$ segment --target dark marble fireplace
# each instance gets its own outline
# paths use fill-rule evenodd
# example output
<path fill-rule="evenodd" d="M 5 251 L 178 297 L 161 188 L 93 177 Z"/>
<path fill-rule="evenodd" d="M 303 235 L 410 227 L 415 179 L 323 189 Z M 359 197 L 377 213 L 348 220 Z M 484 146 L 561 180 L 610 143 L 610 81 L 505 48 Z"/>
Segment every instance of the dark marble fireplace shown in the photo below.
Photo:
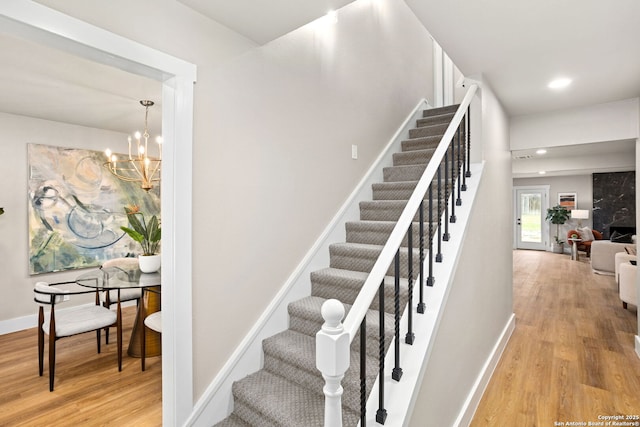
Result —
<path fill-rule="evenodd" d="M 593 229 L 602 231 L 604 239 L 609 239 L 611 235 L 615 232 L 619 234 L 635 234 L 636 229 L 635 196 L 635 171 L 628 172 L 598 173 L 593 173 Z"/>

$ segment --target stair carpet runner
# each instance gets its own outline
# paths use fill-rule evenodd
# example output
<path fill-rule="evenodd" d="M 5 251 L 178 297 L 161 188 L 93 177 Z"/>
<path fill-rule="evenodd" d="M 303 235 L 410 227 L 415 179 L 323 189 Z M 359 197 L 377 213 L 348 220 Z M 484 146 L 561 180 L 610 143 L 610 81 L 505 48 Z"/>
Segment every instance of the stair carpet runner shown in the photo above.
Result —
<path fill-rule="evenodd" d="M 384 182 L 373 184 L 373 201 L 360 202 L 360 221 L 346 223 L 346 242 L 330 245 L 330 267 L 311 273 L 312 294 L 289 305 L 290 328 L 263 341 L 264 365 L 262 369 L 234 383 L 232 389 L 234 401 L 234 413 L 216 425 L 220 427 L 241 426 L 322 426 L 324 417 L 324 379 L 315 366 L 315 335 L 322 327 L 321 305 L 329 298 L 340 300 L 348 313 L 359 292 L 452 118 L 458 105 L 423 111 L 423 118 L 417 120 L 417 127 L 410 130 L 409 139 L 402 142 L 402 151 L 393 155 L 393 166 L 384 168 Z M 343 426 L 356 426 L 360 417 L 360 340 L 357 336 L 352 342 L 350 366 L 342 382 L 343 392 Z M 379 316 L 378 298 L 375 298 L 366 316 L 367 346 L 366 350 L 367 396 L 378 374 Z M 384 286 L 385 300 L 385 343 L 387 350 L 394 334 L 394 277 L 386 277 Z M 401 307 L 405 307 L 407 299 L 407 240 L 406 235 L 401 252 Z M 414 277 L 417 283 L 419 267 L 419 228 L 415 222 L 413 241 Z M 428 226 L 429 212 L 424 212 L 425 229 L 425 254 L 428 249 Z M 434 206 L 437 210 L 437 186 L 432 186 Z M 451 186 L 447 185 L 444 199 L 440 205 L 443 209 Z M 435 222 L 440 213 L 435 210 L 432 215 Z M 387 276 L 394 276 L 392 264 Z"/>

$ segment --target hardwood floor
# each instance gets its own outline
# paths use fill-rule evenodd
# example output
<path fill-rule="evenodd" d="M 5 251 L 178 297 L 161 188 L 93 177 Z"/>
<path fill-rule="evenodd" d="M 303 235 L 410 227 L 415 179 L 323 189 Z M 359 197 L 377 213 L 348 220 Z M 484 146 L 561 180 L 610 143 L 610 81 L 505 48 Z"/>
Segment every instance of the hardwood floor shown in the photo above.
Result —
<path fill-rule="evenodd" d="M 637 307 L 629 305 L 629 310 L 623 310 L 614 277 L 598 275 L 591 272 L 588 259 L 582 253 L 580 261 L 571 261 L 569 256 L 537 251 L 514 251 L 514 274 L 513 295 L 516 327 L 481 401 L 470 426 L 556 426 L 574 422 L 594 423 L 600 421 L 599 416 L 622 415 L 640 415 L 640 360 L 634 350 L 634 342 L 637 331 Z"/>
<path fill-rule="evenodd" d="M 628 311 L 622 308 L 613 276 L 593 275 L 586 258 L 572 262 L 569 256 L 535 251 L 514 251 L 514 311 L 516 315 L 516 327 L 475 414 L 471 426 L 554 426 L 569 422 L 597 422 L 600 415 L 640 415 L 640 360 L 633 349 L 637 325 L 637 308 L 630 305 Z M 0 336 L 0 426 L 160 426 L 162 422 L 161 387 L 161 357 L 147 358 L 147 371 L 141 373 L 139 359 L 128 357 L 124 348 L 123 371 L 118 373 L 115 344 L 103 345 L 101 354 L 96 353 L 94 333 L 59 340 L 57 351 L 55 392 L 48 392 L 47 364 L 43 378 L 38 376 L 36 328 Z M 136 309 L 124 308 L 124 342 L 128 343 Z"/>
<path fill-rule="evenodd" d="M 109 346 L 104 344 L 104 334 L 101 354 L 96 353 L 96 338 L 93 332 L 59 340 L 56 346 L 56 362 L 55 391 L 49 392 L 48 380 L 47 345 L 45 345 L 45 363 L 43 377 L 38 376 L 37 333 L 36 328 L 0 336 L 0 426 L 162 426 L 162 414 L 161 357 L 146 358 L 146 372 L 141 371 L 139 358 L 129 357 L 126 352 L 135 314 L 135 307 L 123 308 L 123 371 L 118 372 L 114 329 L 111 334 Z"/>

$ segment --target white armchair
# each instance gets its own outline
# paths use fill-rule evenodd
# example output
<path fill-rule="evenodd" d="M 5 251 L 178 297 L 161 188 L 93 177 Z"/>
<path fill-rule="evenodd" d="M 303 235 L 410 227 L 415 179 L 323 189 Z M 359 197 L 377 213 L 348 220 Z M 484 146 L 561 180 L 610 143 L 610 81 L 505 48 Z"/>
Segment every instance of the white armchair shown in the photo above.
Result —
<path fill-rule="evenodd" d="M 45 335 L 49 336 L 48 351 L 49 387 L 50 391 L 54 390 L 56 350 L 56 341 L 62 338 L 88 332 L 97 331 L 97 352 L 100 353 L 100 330 L 106 327 L 113 326 L 117 328 L 118 357 L 118 371 L 122 369 L 122 339 L 121 316 L 120 311 L 115 312 L 99 304 L 97 294 L 95 304 L 81 305 L 65 310 L 59 310 L 56 306 L 70 299 L 72 295 L 96 293 L 96 290 L 85 288 L 81 289 L 73 282 L 66 282 L 50 284 L 43 282 L 37 282 L 34 287 L 34 300 L 38 306 L 38 343 L 39 375 L 43 376 Z M 48 313 L 45 314 L 45 307 L 48 307 Z"/>
<path fill-rule="evenodd" d="M 626 252 L 621 252 L 615 253 L 615 276 L 616 284 L 620 285 L 619 276 L 620 265 L 625 264 L 629 264 L 631 260 L 636 260 L 636 255 L 629 254 L 625 251 Z"/>
<path fill-rule="evenodd" d="M 625 263 L 621 263 L 619 267 L 619 296 L 623 304 L 623 308 L 627 308 L 628 304 L 638 305 L 637 288 L 636 280 L 637 272 L 637 266 L 633 265 L 629 262 Z"/>

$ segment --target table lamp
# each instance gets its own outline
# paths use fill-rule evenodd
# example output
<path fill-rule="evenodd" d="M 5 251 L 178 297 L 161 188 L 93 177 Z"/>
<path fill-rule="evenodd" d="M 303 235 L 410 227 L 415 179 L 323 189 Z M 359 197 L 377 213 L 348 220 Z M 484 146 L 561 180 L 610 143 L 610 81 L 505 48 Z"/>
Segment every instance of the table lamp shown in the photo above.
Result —
<path fill-rule="evenodd" d="M 582 220 L 584 219 L 588 219 L 589 217 L 589 210 L 579 210 L 575 209 L 577 210 L 571 210 L 571 218 L 573 219 L 577 219 L 578 221 L 578 227 L 582 227 Z"/>

